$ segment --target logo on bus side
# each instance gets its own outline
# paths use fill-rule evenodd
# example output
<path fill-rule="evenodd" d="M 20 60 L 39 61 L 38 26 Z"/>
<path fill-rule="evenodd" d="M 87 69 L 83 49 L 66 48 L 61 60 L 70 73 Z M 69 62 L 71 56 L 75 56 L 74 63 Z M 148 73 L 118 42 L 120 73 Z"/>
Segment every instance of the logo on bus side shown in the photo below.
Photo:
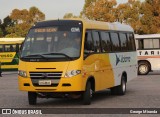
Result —
<path fill-rule="evenodd" d="M 117 66 L 119 62 L 123 63 L 130 62 L 131 58 L 132 57 L 128 57 L 123 55 L 119 55 L 119 57 L 116 53 L 116 64 Z"/>

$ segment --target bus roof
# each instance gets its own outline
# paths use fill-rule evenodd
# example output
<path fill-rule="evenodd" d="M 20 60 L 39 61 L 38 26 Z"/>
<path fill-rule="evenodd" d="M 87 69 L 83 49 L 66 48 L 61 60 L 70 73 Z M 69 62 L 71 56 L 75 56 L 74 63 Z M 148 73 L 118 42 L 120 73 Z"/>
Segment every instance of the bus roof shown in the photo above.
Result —
<path fill-rule="evenodd" d="M 84 23 L 86 24 L 86 28 L 91 29 L 100 29 L 104 30 L 102 29 L 106 30 L 110 30 L 123 31 L 128 31 L 133 32 L 133 28 L 131 26 L 124 24 L 122 24 L 118 22 L 111 23 L 107 22 L 93 21 L 85 21 Z"/>
<path fill-rule="evenodd" d="M 156 38 L 160 38 L 160 34 L 151 34 L 141 35 L 135 34 L 135 39 L 149 39 Z"/>
<path fill-rule="evenodd" d="M 73 21 L 79 21 L 83 22 L 85 28 L 88 29 L 94 29 L 109 30 L 114 30 L 121 31 L 125 31 L 129 32 L 128 31 L 132 32 L 134 31 L 132 27 L 128 25 L 119 23 L 119 22 L 110 23 L 108 22 L 96 21 L 90 20 L 86 20 L 79 18 L 70 18 L 72 19 L 68 18 L 70 19 L 64 19 L 48 20 L 39 22 L 35 25 L 39 26 L 37 25 L 41 26 L 39 25 L 43 26 L 48 25 L 48 27 L 50 23 L 50 26 L 56 24 L 56 23 L 60 24 L 60 23 L 64 24 L 68 24 L 69 22 L 71 23 Z"/>
<path fill-rule="evenodd" d="M 0 44 L 11 44 L 22 43 L 23 42 L 25 38 L 0 38 Z"/>

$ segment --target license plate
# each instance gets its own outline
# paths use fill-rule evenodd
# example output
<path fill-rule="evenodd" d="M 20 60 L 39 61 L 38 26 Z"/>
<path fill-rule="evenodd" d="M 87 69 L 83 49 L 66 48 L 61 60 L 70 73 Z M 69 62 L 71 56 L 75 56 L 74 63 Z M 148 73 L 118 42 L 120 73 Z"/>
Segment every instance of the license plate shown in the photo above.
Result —
<path fill-rule="evenodd" d="M 51 80 L 40 80 L 39 83 L 39 85 L 51 85 Z"/>

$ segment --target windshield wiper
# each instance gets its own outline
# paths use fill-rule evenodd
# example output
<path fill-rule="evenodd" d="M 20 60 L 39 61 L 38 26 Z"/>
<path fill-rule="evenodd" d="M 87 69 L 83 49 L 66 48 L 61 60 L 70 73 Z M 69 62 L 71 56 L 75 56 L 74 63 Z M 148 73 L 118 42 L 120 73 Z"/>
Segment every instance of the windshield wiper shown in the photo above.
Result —
<path fill-rule="evenodd" d="M 71 57 L 65 54 L 61 53 L 47 53 L 42 55 L 62 55 L 69 59 L 69 60 L 73 60 Z"/>
<path fill-rule="evenodd" d="M 23 58 L 34 58 L 38 56 L 42 58 L 47 59 L 46 57 L 40 54 L 33 54 L 35 55 L 31 55 L 20 57 Z"/>

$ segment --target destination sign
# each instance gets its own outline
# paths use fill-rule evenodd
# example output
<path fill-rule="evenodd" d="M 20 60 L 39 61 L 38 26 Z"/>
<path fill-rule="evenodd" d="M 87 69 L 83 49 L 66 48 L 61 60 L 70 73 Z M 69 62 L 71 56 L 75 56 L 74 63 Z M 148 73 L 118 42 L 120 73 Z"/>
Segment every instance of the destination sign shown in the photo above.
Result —
<path fill-rule="evenodd" d="M 38 33 L 45 32 L 57 32 L 57 28 L 52 28 L 54 27 L 50 28 L 40 28 L 34 29 L 34 32 Z"/>

